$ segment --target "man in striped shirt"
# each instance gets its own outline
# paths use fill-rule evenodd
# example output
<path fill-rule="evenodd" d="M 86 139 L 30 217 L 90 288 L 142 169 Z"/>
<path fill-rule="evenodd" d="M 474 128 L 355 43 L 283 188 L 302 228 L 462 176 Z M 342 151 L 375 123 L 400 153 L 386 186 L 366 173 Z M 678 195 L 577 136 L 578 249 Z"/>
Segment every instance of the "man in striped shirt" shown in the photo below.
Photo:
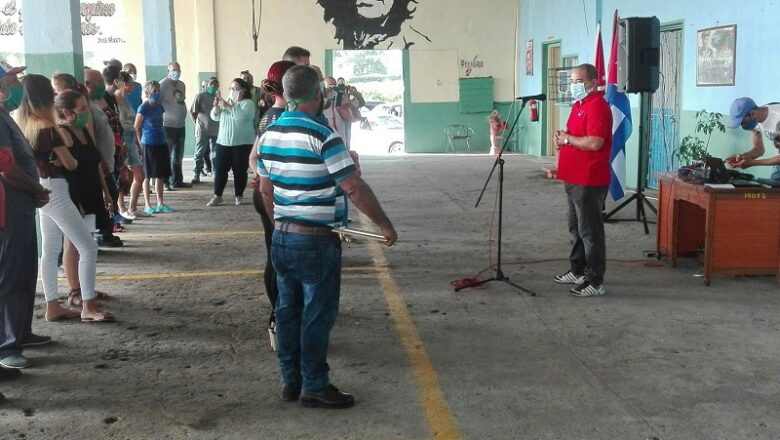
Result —
<path fill-rule="evenodd" d="M 361 179 L 342 139 L 327 126 L 327 122 L 315 119 L 321 112 L 324 100 L 317 72 L 310 67 L 301 65 L 290 68 L 283 78 L 284 97 L 293 110 L 283 113 L 275 123 L 269 126 L 259 142 L 258 174 L 266 212 L 273 213 L 274 227 L 271 250 L 272 263 L 277 272 L 278 296 L 276 310 L 277 353 L 283 380 L 282 399 L 288 401 L 300 400 L 301 406 L 312 407 L 345 408 L 353 405 L 354 400 L 351 394 L 341 392 L 328 381 L 327 351 L 330 333 L 338 313 L 341 265 L 341 241 L 331 228 L 346 223 L 347 209 L 344 194 L 380 228 L 389 247 L 397 241 L 397 233 L 369 186 Z"/>

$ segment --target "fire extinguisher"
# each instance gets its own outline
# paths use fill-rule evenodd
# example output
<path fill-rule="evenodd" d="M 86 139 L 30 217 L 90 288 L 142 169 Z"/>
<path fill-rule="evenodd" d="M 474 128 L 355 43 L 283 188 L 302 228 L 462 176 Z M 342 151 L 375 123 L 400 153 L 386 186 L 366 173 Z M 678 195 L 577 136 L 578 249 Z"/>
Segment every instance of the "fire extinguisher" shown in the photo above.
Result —
<path fill-rule="evenodd" d="M 538 109 L 538 105 L 536 100 L 530 100 L 529 102 L 529 106 L 530 114 L 529 112 L 530 121 L 532 122 L 536 122 L 539 120 Z"/>

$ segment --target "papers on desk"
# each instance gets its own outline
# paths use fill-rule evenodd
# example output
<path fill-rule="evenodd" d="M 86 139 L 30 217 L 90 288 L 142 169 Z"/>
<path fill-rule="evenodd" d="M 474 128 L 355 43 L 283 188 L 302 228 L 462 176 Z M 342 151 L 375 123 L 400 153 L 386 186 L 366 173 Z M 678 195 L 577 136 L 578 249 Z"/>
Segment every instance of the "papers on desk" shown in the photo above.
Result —
<path fill-rule="evenodd" d="M 703 186 L 710 188 L 717 189 L 735 189 L 735 186 L 731 184 L 725 183 L 727 184 L 713 183 L 707 183 Z"/>

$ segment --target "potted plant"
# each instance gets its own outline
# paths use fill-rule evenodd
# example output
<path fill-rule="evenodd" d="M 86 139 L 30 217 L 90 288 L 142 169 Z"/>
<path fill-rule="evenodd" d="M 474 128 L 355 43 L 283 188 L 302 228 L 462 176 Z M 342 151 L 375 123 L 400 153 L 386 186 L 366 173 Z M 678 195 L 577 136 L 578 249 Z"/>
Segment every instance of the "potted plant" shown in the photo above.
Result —
<path fill-rule="evenodd" d="M 702 161 L 709 157 L 708 148 L 712 134 L 716 130 L 725 133 L 725 126 L 721 121 L 723 114 L 715 112 L 709 112 L 704 109 L 696 113 L 697 122 L 695 130 L 695 134 L 685 136 L 682 140 L 679 147 L 675 151 L 675 155 L 683 166 L 687 166 L 697 161 Z M 700 138 L 699 134 L 706 136 L 706 141 Z"/>

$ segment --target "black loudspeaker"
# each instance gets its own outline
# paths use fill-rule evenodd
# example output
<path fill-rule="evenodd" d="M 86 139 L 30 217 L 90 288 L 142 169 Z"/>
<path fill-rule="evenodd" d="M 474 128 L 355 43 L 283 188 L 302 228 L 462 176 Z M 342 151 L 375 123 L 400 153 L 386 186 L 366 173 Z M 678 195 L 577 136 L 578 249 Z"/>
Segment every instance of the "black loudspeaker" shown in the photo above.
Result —
<path fill-rule="evenodd" d="M 634 17 L 621 19 L 618 23 L 618 57 L 617 88 L 621 91 L 628 93 L 655 92 L 659 86 L 660 36 L 660 22 L 658 18 L 654 17 Z"/>

